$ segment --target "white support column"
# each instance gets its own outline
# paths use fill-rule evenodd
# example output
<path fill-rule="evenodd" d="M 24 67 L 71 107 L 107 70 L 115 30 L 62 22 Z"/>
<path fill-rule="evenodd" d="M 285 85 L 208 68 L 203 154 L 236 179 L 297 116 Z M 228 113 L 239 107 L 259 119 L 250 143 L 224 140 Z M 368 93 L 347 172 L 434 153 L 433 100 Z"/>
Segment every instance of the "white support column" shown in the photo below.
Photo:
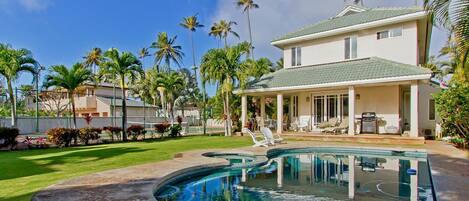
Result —
<path fill-rule="evenodd" d="M 277 184 L 280 189 L 283 185 L 283 158 L 281 157 L 277 159 Z"/>
<path fill-rule="evenodd" d="M 283 129 L 282 130 L 283 118 L 283 94 L 277 94 L 277 133 L 280 134 L 281 134 Z"/>
<path fill-rule="evenodd" d="M 419 119 L 418 114 L 418 98 L 419 94 L 418 89 L 418 81 L 412 81 L 411 85 L 410 100 L 410 137 L 418 137 L 418 133 L 419 129 L 418 120 Z"/>
<path fill-rule="evenodd" d="M 260 114 L 261 118 L 260 127 L 265 127 L 264 123 L 266 118 L 265 109 L 265 97 L 263 96 L 261 97 L 260 98 Z"/>
<path fill-rule="evenodd" d="M 247 122 L 247 97 L 246 95 L 242 95 L 241 100 L 241 111 L 242 109 L 241 116 L 242 129 L 243 131 L 246 126 L 247 124 L 246 120 Z"/>
<path fill-rule="evenodd" d="M 348 158 L 349 159 L 348 164 L 349 173 L 348 174 L 348 191 L 349 199 L 354 199 L 355 187 L 355 177 L 354 179 L 355 168 L 354 163 L 355 165 L 355 156 L 351 155 L 349 155 Z"/>
<path fill-rule="evenodd" d="M 416 174 L 410 176 L 410 190 L 411 188 L 410 199 L 412 201 L 417 201 L 418 199 L 418 173 L 419 175 L 418 166 L 418 160 L 412 160 L 410 161 L 411 169 L 412 169 L 416 170 Z"/>
<path fill-rule="evenodd" d="M 348 105 L 349 121 L 348 126 L 349 124 L 348 134 L 351 135 L 355 135 L 355 91 L 354 86 L 349 86 L 348 95 Z"/>

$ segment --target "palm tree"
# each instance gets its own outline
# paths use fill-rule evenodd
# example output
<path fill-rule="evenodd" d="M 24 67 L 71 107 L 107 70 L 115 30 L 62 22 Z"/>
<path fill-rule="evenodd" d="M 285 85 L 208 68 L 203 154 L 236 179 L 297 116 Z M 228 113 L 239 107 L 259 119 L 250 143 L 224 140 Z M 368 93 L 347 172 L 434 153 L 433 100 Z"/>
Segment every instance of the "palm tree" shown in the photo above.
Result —
<path fill-rule="evenodd" d="M 229 48 L 221 49 L 211 49 L 203 56 L 201 66 L 201 70 L 202 76 L 205 80 L 210 82 L 215 83 L 221 87 L 224 108 L 225 130 L 225 135 L 230 136 L 232 132 L 231 131 L 232 123 L 231 119 L 230 104 L 230 97 L 235 83 L 244 81 L 243 80 L 237 79 L 240 74 L 242 64 L 241 62 L 242 56 L 248 53 L 250 48 L 250 43 L 245 42 Z"/>
<path fill-rule="evenodd" d="M 95 68 L 101 63 L 103 59 L 102 54 L 102 50 L 99 48 L 95 47 L 84 57 L 83 58 L 85 59 L 84 64 L 85 66 L 90 68 L 90 71 L 92 68 L 92 72 L 96 74 L 97 73 L 97 69 Z"/>
<path fill-rule="evenodd" d="M 73 118 L 74 128 L 76 128 L 76 114 L 74 96 L 75 90 L 91 79 L 92 79 L 92 74 L 90 70 L 85 67 L 80 63 L 75 63 L 70 70 L 65 65 L 57 65 L 51 66 L 50 70 L 52 74 L 47 75 L 45 79 L 45 83 L 43 85 L 46 89 L 53 86 L 59 88 L 65 89 L 67 91 L 68 97 L 72 107 L 72 112 Z"/>
<path fill-rule="evenodd" d="M 28 72 L 32 73 L 36 72 L 35 68 L 38 66 L 38 62 L 33 58 L 31 52 L 26 49 L 14 49 L 9 45 L 0 43 L 0 74 L 5 78 L 11 106 L 11 125 L 15 128 L 17 124 L 16 115 L 16 100 L 14 95 L 12 83 L 18 78 L 21 72 Z"/>
<path fill-rule="evenodd" d="M 238 7 L 243 9 L 243 12 L 247 14 L 248 24 L 249 33 L 251 48 L 251 54 L 253 60 L 254 58 L 254 49 L 252 39 L 251 23 L 250 16 L 250 10 L 259 8 L 259 5 L 253 2 L 255 1 L 252 0 L 238 0 L 237 3 L 237 5 Z"/>
<path fill-rule="evenodd" d="M 193 36 L 193 32 L 195 32 L 197 28 L 200 28 L 204 26 L 198 22 L 197 17 L 196 15 L 195 15 L 183 18 L 183 22 L 179 24 L 190 31 L 190 38 L 192 46 L 193 66 L 195 82 L 197 83 L 197 74 L 196 70 L 197 70 L 195 55 L 195 48 Z M 203 106 L 203 111 L 202 118 L 203 120 L 204 134 L 206 134 L 206 124 L 205 105 L 204 103 Z M 206 95 L 205 82 L 202 81 L 203 97 L 203 102 L 205 103 Z"/>
<path fill-rule="evenodd" d="M 200 28 L 204 26 L 197 21 L 197 17 L 196 15 L 192 15 L 194 16 L 184 17 L 182 22 L 179 25 L 189 30 L 189 35 L 191 42 L 192 50 L 193 64 L 194 76 L 198 75 L 197 74 L 196 72 L 197 68 L 196 65 L 195 52 L 195 48 L 193 36 L 193 32 L 195 32 L 197 28 Z"/>
<path fill-rule="evenodd" d="M 424 5 L 427 11 L 431 13 L 433 21 L 437 24 L 447 29 L 451 32 L 450 36 L 454 37 L 454 41 L 456 44 L 456 51 L 457 55 L 458 65 L 456 70 L 464 74 L 463 79 L 469 82 L 469 66 L 468 62 L 469 50 L 469 15 L 467 14 L 469 11 L 469 1 L 453 0 L 425 0 Z"/>
<path fill-rule="evenodd" d="M 228 48 L 227 38 L 230 34 L 238 38 L 239 38 L 239 34 L 232 30 L 232 26 L 237 24 L 236 22 L 232 21 L 221 20 L 217 23 L 214 23 L 209 34 L 210 35 L 212 35 L 216 37 L 223 38 L 224 40 L 225 48 Z"/>
<path fill-rule="evenodd" d="M 142 67 L 144 72 L 142 75 L 142 80 L 144 81 L 147 79 L 145 78 L 146 72 L 145 74 L 144 59 L 146 57 L 151 56 L 151 55 L 148 50 L 149 49 L 144 47 L 138 52 L 139 58 L 141 61 Z M 143 103 L 143 125 L 145 128 L 146 124 L 146 97 L 144 93 L 148 90 L 142 90 L 144 91 L 140 92 Z"/>
<path fill-rule="evenodd" d="M 176 99 L 176 93 L 182 89 L 183 89 L 185 84 L 183 76 L 177 72 L 166 72 L 162 73 L 159 73 L 156 79 L 156 82 L 157 86 L 161 88 L 164 92 L 165 96 L 165 100 L 167 104 L 167 112 L 170 116 L 172 125 L 174 122 L 174 103 Z"/>
<path fill-rule="evenodd" d="M 166 32 L 162 32 L 160 33 L 159 33 L 156 41 L 152 43 L 150 47 L 155 49 L 155 64 L 157 67 L 158 72 L 160 70 L 159 67 L 163 60 L 165 64 L 167 69 L 171 69 L 170 63 L 173 62 L 179 67 L 182 62 L 182 58 L 185 54 L 181 51 L 182 47 L 176 44 L 177 35 L 171 38 L 169 37 L 168 36 Z"/>
<path fill-rule="evenodd" d="M 141 65 L 141 63 L 136 56 L 129 52 L 120 53 L 118 49 L 112 48 L 104 52 L 105 60 L 102 64 L 104 70 L 106 74 L 116 75 L 122 90 L 122 106 L 121 104 L 122 112 L 122 120 L 123 140 L 125 141 L 127 140 L 126 131 L 127 119 L 126 96 L 127 81 L 134 82 L 138 76 L 142 74 L 143 72 Z"/>

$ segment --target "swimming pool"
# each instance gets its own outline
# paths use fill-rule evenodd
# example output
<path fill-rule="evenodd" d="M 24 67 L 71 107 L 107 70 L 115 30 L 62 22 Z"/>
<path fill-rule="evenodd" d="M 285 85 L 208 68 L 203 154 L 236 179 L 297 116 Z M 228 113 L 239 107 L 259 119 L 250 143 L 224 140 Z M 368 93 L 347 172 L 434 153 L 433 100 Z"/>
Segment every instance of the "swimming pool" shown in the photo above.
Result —
<path fill-rule="evenodd" d="M 231 153 L 227 159 L 236 161 L 228 167 L 210 169 L 191 173 L 175 178 L 156 190 L 155 194 L 156 200 L 268 200 L 371 200 L 433 200 L 433 194 L 428 165 L 426 159 L 426 154 L 421 152 L 403 152 L 380 150 L 354 149 L 324 148 L 309 148 L 305 149 L 275 150 L 268 152 L 268 160 L 258 164 L 253 167 L 251 162 L 256 160 L 252 158 L 234 157 Z M 251 164 L 246 167 L 241 164 Z M 223 157 L 222 154 L 215 157 Z"/>

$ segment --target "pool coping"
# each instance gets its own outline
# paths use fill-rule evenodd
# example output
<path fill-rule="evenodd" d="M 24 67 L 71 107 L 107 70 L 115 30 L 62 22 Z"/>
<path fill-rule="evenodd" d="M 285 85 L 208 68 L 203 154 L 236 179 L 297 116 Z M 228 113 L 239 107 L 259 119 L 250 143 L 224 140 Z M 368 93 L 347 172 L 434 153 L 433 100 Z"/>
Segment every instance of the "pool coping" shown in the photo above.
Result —
<path fill-rule="evenodd" d="M 434 177 L 436 171 L 432 165 L 438 164 L 443 167 L 441 163 L 445 161 L 435 161 L 432 152 L 428 147 L 417 148 L 413 147 L 385 147 L 375 146 L 368 144 L 366 146 L 354 144 L 315 143 L 307 142 L 288 142 L 288 144 L 282 144 L 277 146 L 266 148 L 260 148 L 246 147 L 235 149 L 216 149 L 192 151 L 176 154 L 174 158 L 169 160 L 117 169 L 100 172 L 82 176 L 72 179 L 63 181 L 48 187 L 36 193 L 32 200 L 36 201 L 57 200 L 71 201 L 80 200 L 156 200 L 153 194 L 157 188 L 162 186 L 175 177 L 184 174 L 189 174 L 195 170 L 203 170 L 214 168 L 226 167 L 229 163 L 227 160 L 221 158 L 207 157 L 206 154 L 210 152 L 223 153 L 238 153 L 256 156 L 262 156 L 267 157 L 269 153 L 279 149 L 291 149 L 315 147 L 326 147 L 363 149 L 384 150 L 415 151 L 427 153 L 429 163 L 432 164 L 430 171 L 433 178 L 435 192 L 437 200 L 449 200 L 455 198 L 455 195 L 448 197 L 446 193 L 437 193 L 440 192 L 446 192 L 448 189 L 440 185 L 445 178 L 440 176 Z M 456 198 L 466 198 L 468 197 L 456 196 Z M 449 181 L 443 181 L 444 185 Z"/>

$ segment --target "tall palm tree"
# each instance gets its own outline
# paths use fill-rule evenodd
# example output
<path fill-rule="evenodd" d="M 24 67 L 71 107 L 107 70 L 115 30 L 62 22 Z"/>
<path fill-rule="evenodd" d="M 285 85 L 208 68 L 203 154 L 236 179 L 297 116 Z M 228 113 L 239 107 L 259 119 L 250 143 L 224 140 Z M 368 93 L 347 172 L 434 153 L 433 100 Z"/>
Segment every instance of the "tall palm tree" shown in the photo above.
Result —
<path fill-rule="evenodd" d="M 209 35 L 212 35 L 224 39 L 225 48 L 228 48 L 227 36 L 232 35 L 238 38 L 239 38 L 239 36 L 237 32 L 233 31 L 232 27 L 233 25 L 237 25 L 237 23 L 233 21 L 220 20 L 217 24 L 217 22 L 213 24 L 209 33 Z"/>
<path fill-rule="evenodd" d="M 251 0 L 238 0 L 236 4 L 237 4 L 238 8 L 242 8 L 244 13 L 246 13 L 248 21 L 248 25 L 249 33 L 251 48 L 251 56 L 253 60 L 254 58 L 254 50 L 252 38 L 251 22 L 250 17 L 250 10 L 259 8 L 259 5 L 253 2 L 255 1 Z"/>
<path fill-rule="evenodd" d="M 199 28 L 203 27 L 205 25 L 200 24 L 200 22 L 198 22 L 196 14 L 192 16 L 186 17 L 185 16 L 180 24 L 180 25 L 188 30 L 189 30 L 189 35 L 191 42 L 192 50 L 193 64 L 194 76 L 198 75 L 197 74 L 196 71 L 197 69 L 195 55 L 195 48 L 193 36 L 193 32 L 194 32 Z"/>
<path fill-rule="evenodd" d="M 89 52 L 87 54 L 84 58 L 85 59 L 84 64 L 87 68 L 88 66 L 92 72 L 96 74 L 97 72 L 97 67 L 102 61 L 103 60 L 102 51 L 100 48 L 95 47 Z"/>
<path fill-rule="evenodd" d="M 469 66 L 468 62 L 469 50 L 469 15 L 466 13 L 469 13 L 469 1 L 465 0 L 424 0 L 424 5 L 426 10 L 430 12 L 432 16 L 433 22 L 449 30 L 454 38 L 456 45 L 456 51 L 457 55 L 458 65 L 456 70 L 464 74 L 463 79 L 469 82 Z"/>
<path fill-rule="evenodd" d="M 246 42 L 228 48 L 220 49 L 211 49 L 203 56 L 201 66 L 201 72 L 203 78 L 210 82 L 215 83 L 221 87 L 224 108 L 225 128 L 225 135 L 230 136 L 232 132 L 231 131 L 232 123 L 231 119 L 230 104 L 230 97 L 235 83 L 242 82 L 239 78 L 240 73 L 242 64 L 242 56 L 248 53 L 250 49 L 250 44 Z"/>
<path fill-rule="evenodd" d="M 146 79 L 145 75 L 146 75 L 144 64 L 144 58 L 150 56 L 152 56 L 151 55 L 148 50 L 149 49 L 145 47 L 139 50 L 141 51 L 138 52 L 138 56 L 141 61 L 143 72 L 142 76 L 142 80 L 145 81 Z M 141 93 L 146 93 L 144 92 L 139 93 L 142 94 L 140 97 L 143 99 L 143 122 L 144 128 L 146 125 L 146 96 L 143 94 Z M 145 89 L 144 91 L 146 91 Z"/>
<path fill-rule="evenodd" d="M 16 112 L 16 101 L 15 96 L 13 91 L 13 87 L 12 83 L 18 78 L 21 72 L 29 72 L 33 74 L 37 70 L 35 70 L 38 65 L 38 63 L 32 56 L 31 52 L 26 49 L 14 49 L 9 45 L 0 43 L 0 75 L 4 77 L 6 81 L 11 107 L 11 124 L 13 127 L 17 127 Z"/>
<path fill-rule="evenodd" d="M 185 54 L 181 51 L 182 47 L 176 44 L 177 35 L 171 38 L 170 36 L 169 38 L 166 32 L 160 32 L 158 35 L 157 40 L 151 44 L 151 48 L 155 49 L 155 54 L 154 52 L 155 60 L 155 65 L 157 66 L 157 70 L 160 71 L 159 67 L 162 61 L 166 65 L 166 69 L 171 69 L 171 61 L 173 62 L 179 67 L 182 62 L 182 58 Z"/>
<path fill-rule="evenodd" d="M 197 83 L 197 68 L 195 56 L 195 48 L 193 36 L 193 32 L 194 32 L 199 28 L 203 27 L 205 25 L 200 24 L 197 19 L 197 15 L 195 15 L 183 18 L 183 21 L 179 24 L 183 27 L 189 30 L 192 47 L 193 66 L 195 82 Z M 203 99 L 203 112 L 202 116 L 203 122 L 203 126 L 204 134 L 206 134 L 206 122 L 205 107 L 206 107 L 205 103 L 206 95 L 205 82 L 202 81 Z"/>
<path fill-rule="evenodd" d="M 174 104 L 177 97 L 176 98 L 176 93 L 184 88 L 184 77 L 180 74 L 177 72 L 165 72 L 163 73 L 159 73 L 156 79 L 156 83 L 158 87 L 159 87 L 164 91 L 166 104 L 167 104 L 167 112 L 170 116 L 172 125 L 174 122 Z"/>
<path fill-rule="evenodd" d="M 83 64 L 79 63 L 75 63 L 70 70 L 65 65 L 57 65 L 51 66 L 50 70 L 52 73 L 46 76 L 45 81 L 43 85 L 46 89 L 53 86 L 59 88 L 65 89 L 67 91 L 68 97 L 72 107 L 72 112 L 73 118 L 74 128 L 76 128 L 76 114 L 74 96 L 76 89 L 83 85 L 86 82 L 92 79 L 92 74 L 90 70 L 86 68 Z"/>
<path fill-rule="evenodd" d="M 136 56 L 129 52 L 119 52 L 119 50 L 115 48 L 111 48 L 104 53 L 105 60 L 102 64 L 104 70 L 106 74 L 116 75 L 120 86 L 122 90 L 122 106 L 121 104 L 122 112 L 122 120 L 123 140 L 126 141 L 127 139 L 126 132 L 125 132 L 127 125 L 127 116 L 126 99 L 126 95 L 127 81 L 134 82 L 143 72 L 141 65 L 141 63 Z"/>

